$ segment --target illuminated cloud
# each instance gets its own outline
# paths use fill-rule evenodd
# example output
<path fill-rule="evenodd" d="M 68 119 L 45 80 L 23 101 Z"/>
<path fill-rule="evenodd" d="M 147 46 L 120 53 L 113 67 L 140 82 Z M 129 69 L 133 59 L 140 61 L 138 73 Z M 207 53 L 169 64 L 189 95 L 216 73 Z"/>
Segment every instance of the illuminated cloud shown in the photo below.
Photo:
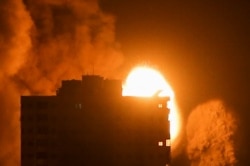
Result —
<path fill-rule="evenodd" d="M 20 92 L 17 88 L 15 82 L 13 82 L 13 78 L 18 72 L 25 64 L 28 57 L 28 52 L 31 47 L 31 40 L 29 36 L 29 32 L 32 25 L 32 21 L 21 0 L 4 0 L 0 2 L 0 13 L 1 11 L 0 20 L 0 82 L 1 80 L 0 89 L 0 134 L 1 132 L 0 143 L 1 150 L 0 153 L 0 165 L 4 166 L 8 166 L 19 165 L 20 151 L 20 125 L 19 120 L 20 116 L 19 109 L 19 104 Z"/>
<path fill-rule="evenodd" d="M 188 119 L 187 127 L 186 128 L 188 145 L 187 148 L 187 153 L 190 160 L 193 166 L 232 166 L 236 164 L 236 159 L 234 143 L 234 138 L 236 130 L 236 123 L 235 119 L 228 108 L 224 105 L 222 101 L 218 100 L 214 100 L 199 105 L 193 110 Z"/>

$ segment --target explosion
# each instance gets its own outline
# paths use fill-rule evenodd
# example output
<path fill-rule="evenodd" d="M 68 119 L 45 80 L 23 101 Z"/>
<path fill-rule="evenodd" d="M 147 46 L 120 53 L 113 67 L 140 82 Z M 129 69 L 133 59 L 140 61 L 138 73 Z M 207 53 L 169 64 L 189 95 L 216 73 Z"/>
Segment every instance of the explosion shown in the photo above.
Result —
<path fill-rule="evenodd" d="M 140 66 L 133 69 L 128 76 L 123 87 L 123 96 L 135 96 L 146 97 L 150 97 L 156 94 L 157 93 L 159 93 L 158 96 L 169 96 L 170 98 L 170 104 L 169 102 L 170 112 L 169 119 L 171 123 L 170 126 L 171 140 L 173 144 L 172 148 L 175 148 L 176 142 L 177 137 L 180 131 L 181 122 L 179 113 L 177 109 L 176 103 L 174 101 L 174 93 L 170 86 L 161 74 L 161 73 L 154 69 L 149 67 L 143 66 L 144 67 Z"/>
<path fill-rule="evenodd" d="M 83 74 L 99 74 L 107 77 L 111 77 L 117 74 L 113 72 L 117 67 L 121 65 L 123 58 L 119 49 L 119 45 L 115 40 L 115 20 L 113 16 L 103 13 L 100 9 L 96 0 L 76 0 L 72 1 L 58 0 L 54 1 L 46 0 L 1 0 L 0 3 L 0 33 L 0 79 L 1 83 L 0 90 L 1 103 L 0 130 L 1 135 L 0 144 L 2 151 L 0 151 L 0 166 L 7 166 L 20 165 L 20 112 L 19 114 L 20 106 L 19 100 L 21 95 L 32 95 L 41 94 L 48 95 L 54 93 L 62 80 L 71 79 L 76 79 Z"/>
<path fill-rule="evenodd" d="M 188 143 L 187 150 L 188 156 L 192 163 L 192 166 L 232 166 L 236 164 L 235 150 L 234 143 L 234 137 L 236 130 L 236 122 L 229 109 L 219 100 L 214 100 L 200 105 L 195 108 L 189 116 L 186 130 Z"/>
<path fill-rule="evenodd" d="M 131 71 L 126 80 L 124 87 L 123 95 L 125 96 L 129 95 L 134 96 L 151 97 L 155 93 L 160 90 L 159 95 L 160 96 L 168 96 L 172 98 L 174 94 L 172 90 L 163 77 L 160 73 L 153 69 L 145 66 L 143 67 L 137 67 Z"/>

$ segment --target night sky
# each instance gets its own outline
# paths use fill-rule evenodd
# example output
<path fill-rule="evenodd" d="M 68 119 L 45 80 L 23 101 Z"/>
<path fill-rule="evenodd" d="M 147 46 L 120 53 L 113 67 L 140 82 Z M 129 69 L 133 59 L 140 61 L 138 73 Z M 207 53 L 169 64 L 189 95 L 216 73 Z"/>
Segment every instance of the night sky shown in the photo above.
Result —
<path fill-rule="evenodd" d="M 102 0 L 100 4 L 103 10 L 116 16 L 116 36 L 121 45 L 122 52 L 126 58 L 124 66 L 129 67 L 139 63 L 143 63 L 158 67 L 164 74 L 170 83 L 174 90 L 185 121 L 191 110 L 200 103 L 215 98 L 223 100 L 233 111 L 238 121 L 238 138 L 236 142 L 238 151 L 238 165 L 250 165 L 248 158 L 250 145 L 248 141 L 250 138 L 250 128 L 248 123 L 250 118 L 249 107 L 250 90 L 249 86 L 250 78 L 250 3 L 246 1 L 191 1 L 185 2 L 158 0 L 152 1 L 134 0 L 136 1 L 114 0 Z M 184 157 L 180 155 L 173 161 L 173 165 L 184 165 Z"/>

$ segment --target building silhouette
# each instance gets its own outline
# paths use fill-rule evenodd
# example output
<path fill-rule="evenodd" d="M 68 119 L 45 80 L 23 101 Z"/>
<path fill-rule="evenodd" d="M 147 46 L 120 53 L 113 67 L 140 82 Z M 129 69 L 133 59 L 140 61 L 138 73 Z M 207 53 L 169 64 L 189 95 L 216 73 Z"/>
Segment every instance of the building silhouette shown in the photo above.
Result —
<path fill-rule="evenodd" d="M 21 96 L 21 166 L 98 166 L 102 165 L 113 166 L 165 166 L 170 164 L 170 136 L 168 116 L 169 110 L 167 107 L 168 97 L 163 98 L 159 97 L 144 98 L 140 97 L 126 97 L 122 96 L 122 85 L 120 80 L 107 80 L 99 76 L 93 75 L 84 75 L 81 80 L 71 80 L 63 81 L 55 96 Z"/>

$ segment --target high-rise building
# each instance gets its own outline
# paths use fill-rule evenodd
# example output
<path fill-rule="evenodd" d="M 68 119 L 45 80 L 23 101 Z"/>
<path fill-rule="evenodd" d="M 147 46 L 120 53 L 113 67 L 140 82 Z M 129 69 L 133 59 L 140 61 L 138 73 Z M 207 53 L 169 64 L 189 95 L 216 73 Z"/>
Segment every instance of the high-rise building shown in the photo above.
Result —
<path fill-rule="evenodd" d="M 170 136 L 168 116 L 169 112 L 167 105 L 169 97 L 153 97 L 147 98 L 122 96 L 122 88 L 121 81 L 115 80 L 107 80 L 99 76 L 86 75 L 80 80 L 74 80 L 62 81 L 62 86 L 58 90 L 55 96 L 21 96 L 21 166 L 98 166 L 102 165 L 115 166 L 167 166 L 170 162 Z"/>

